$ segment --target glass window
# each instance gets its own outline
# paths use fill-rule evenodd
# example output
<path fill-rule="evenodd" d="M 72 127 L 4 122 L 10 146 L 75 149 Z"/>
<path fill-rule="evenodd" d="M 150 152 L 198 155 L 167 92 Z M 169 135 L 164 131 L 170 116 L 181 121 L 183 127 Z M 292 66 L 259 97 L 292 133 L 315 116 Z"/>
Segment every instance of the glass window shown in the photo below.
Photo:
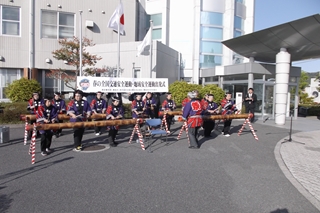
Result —
<path fill-rule="evenodd" d="M 2 21 L 2 34 L 5 35 L 14 35 L 19 36 L 20 34 L 20 8 L 16 7 L 10 7 L 2 6 L 2 17 L 1 15 Z"/>
<path fill-rule="evenodd" d="M 162 29 L 161 28 L 159 29 L 153 29 L 152 34 L 152 39 L 161 39 L 162 37 Z"/>
<path fill-rule="evenodd" d="M 211 67 L 218 66 L 222 64 L 222 57 L 217 55 L 211 55 L 201 54 L 200 57 L 200 68 L 206 68 Z"/>
<path fill-rule="evenodd" d="M 203 41 L 201 41 L 201 52 L 204 53 L 215 53 L 222 54 L 222 44 L 219 42 Z"/>
<path fill-rule="evenodd" d="M 153 22 L 153 26 L 162 26 L 162 14 L 153 14 L 155 15 L 151 15 L 150 17 Z"/>
<path fill-rule="evenodd" d="M 223 15 L 222 13 L 208 12 L 201 12 L 201 24 L 206 25 L 215 25 L 222 26 L 223 24 Z"/>
<path fill-rule="evenodd" d="M 21 78 L 21 70 L 13 69 L 0 69 L 0 80 L 1 78 L 0 85 L 0 99 L 4 99 L 8 98 L 6 97 L 4 92 L 7 85 L 13 82 L 13 81 Z"/>
<path fill-rule="evenodd" d="M 241 17 L 235 16 L 234 23 L 234 28 L 236 29 L 243 30 L 243 19 Z"/>
<path fill-rule="evenodd" d="M 241 36 L 242 36 L 242 32 L 237 30 L 234 31 L 234 36 L 235 38 Z"/>
<path fill-rule="evenodd" d="M 243 4 L 244 4 L 244 0 L 237 0 L 235 1 Z"/>
<path fill-rule="evenodd" d="M 201 38 L 203 39 L 207 39 L 222 40 L 223 36 L 223 29 L 221 28 L 205 27 L 201 27 Z"/>
<path fill-rule="evenodd" d="M 70 14 L 57 12 L 47 11 L 42 11 L 41 24 L 41 37 L 44 38 L 53 38 L 57 39 L 66 38 L 72 38 L 74 35 L 74 14 Z"/>

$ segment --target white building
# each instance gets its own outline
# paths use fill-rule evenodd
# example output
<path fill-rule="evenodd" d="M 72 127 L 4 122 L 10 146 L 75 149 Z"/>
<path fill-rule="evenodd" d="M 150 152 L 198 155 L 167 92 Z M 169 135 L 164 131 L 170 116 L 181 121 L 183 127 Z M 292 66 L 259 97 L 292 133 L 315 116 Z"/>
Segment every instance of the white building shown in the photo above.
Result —
<path fill-rule="evenodd" d="M 108 21 L 118 5 L 119 0 L 70 0 L 66 1 L 60 0 L 50 0 L 46 1 L 36 0 L 0 0 L 0 84 L 0 101 L 7 101 L 4 92 L 6 85 L 14 80 L 24 77 L 38 80 L 42 86 L 44 95 L 51 94 L 55 91 L 60 91 L 67 92 L 72 90 L 56 79 L 47 78 L 46 75 L 52 69 L 74 70 L 75 68 L 53 58 L 52 51 L 59 49 L 58 39 L 66 38 L 79 37 L 80 33 L 80 22 L 82 27 L 82 35 L 92 40 L 98 46 L 108 44 L 110 45 L 102 56 L 106 57 L 97 65 L 116 66 L 118 60 L 114 60 L 117 54 L 114 47 L 117 42 L 117 34 L 111 29 L 107 27 Z M 140 3 L 136 1 L 128 0 L 122 0 L 125 14 L 125 26 L 126 36 L 121 36 L 121 44 L 122 48 L 120 65 L 124 70 L 123 76 L 129 77 L 133 76 L 133 62 L 137 76 L 141 70 L 141 77 L 147 77 L 151 76 L 143 73 L 150 69 L 150 61 L 148 56 L 143 56 L 136 58 L 135 46 L 137 46 L 144 37 L 149 27 L 149 23 L 144 21 L 149 19 Z M 158 43 L 154 40 L 153 52 L 153 67 L 154 77 L 161 77 L 168 76 L 170 83 L 179 79 L 178 76 L 180 68 L 180 54 L 176 51 L 164 45 Z M 113 50 L 113 57 L 106 58 L 107 50 Z M 130 55 L 124 51 L 131 49 Z M 83 11 L 81 16 L 79 10 Z"/>
<path fill-rule="evenodd" d="M 140 0 L 141 4 L 145 7 L 146 12 L 154 22 L 153 34 L 153 38 L 158 40 L 181 53 L 182 55 L 182 65 L 181 78 L 186 81 L 198 84 L 201 82 L 200 70 L 217 66 L 221 66 L 230 65 L 243 62 L 243 57 L 236 54 L 228 48 L 222 45 L 221 41 L 253 32 L 254 18 L 254 0 L 162 0 Z"/>

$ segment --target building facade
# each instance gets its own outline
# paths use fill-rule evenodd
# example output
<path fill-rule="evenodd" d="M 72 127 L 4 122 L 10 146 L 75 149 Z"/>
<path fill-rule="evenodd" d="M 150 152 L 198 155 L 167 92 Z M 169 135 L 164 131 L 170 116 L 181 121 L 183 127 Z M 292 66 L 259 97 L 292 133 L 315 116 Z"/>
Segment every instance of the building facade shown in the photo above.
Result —
<path fill-rule="evenodd" d="M 153 38 L 158 40 L 181 53 L 182 54 L 181 67 L 182 67 L 180 77 L 184 80 L 196 84 L 201 83 L 202 79 L 200 75 L 202 69 L 212 68 L 218 66 L 230 65 L 247 61 L 242 56 L 238 55 L 222 44 L 221 41 L 236 37 L 253 32 L 254 18 L 254 0 L 191 0 L 187 1 L 183 0 L 147 0 L 141 2 L 154 25 L 153 30 Z"/>
<path fill-rule="evenodd" d="M 46 74 L 51 69 L 55 69 L 74 70 L 74 68 L 60 61 L 55 60 L 52 56 L 52 51 L 59 49 L 58 39 L 67 38 L 79 37 L 79 33 L 80 23 L 82 23 L 82 35 L 92 40 L 97 44 L 117 42 L 117 36 L 111 29 L 107 28 L 107 23 L 119 2 L 117 1 L 106 1 L 102 0 L 88 1 L 70 0 L 66 1 L 58 0 L 41 1 L 31 0 L 0 0 L 1 33 L 0 34 L 0 55 L 2 60 L 0 62 L 0 75 L 1 79 L 0 90 L 0 100 L 6 100 L 4 89 L 6 85 L 14 80 L 24 77 L 36 79 L 40 82 L 43 88 L 43 93 L 51 93 L 58 90 L 67 91 L 71 89 L 64 87 L 63 83 L 55 79 L 46 78 Z M 128 28 L 125 36 L 121 38 L 123 42 L 131 41 L 135 41 L 138 35 L 137 30 L 139 27 L 136 20 L 136 14 L 137 3 L 134 1 L 124 1 L 124 7 L 127 8 L 126 13 L 128 17 L 134 17 L 126 20 Z M 81 16 L 79 10 L 83 11 Z"/>

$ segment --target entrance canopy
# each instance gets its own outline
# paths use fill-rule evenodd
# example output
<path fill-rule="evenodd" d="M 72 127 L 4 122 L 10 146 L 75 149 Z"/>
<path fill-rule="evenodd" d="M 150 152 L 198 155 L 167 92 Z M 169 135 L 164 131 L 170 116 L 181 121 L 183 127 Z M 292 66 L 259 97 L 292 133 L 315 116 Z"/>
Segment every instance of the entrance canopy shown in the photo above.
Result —
<path fill-rule="evenodd" d="M 271 63 L 275 63 L 276 54 L 280 52 L 280 48 L 286 48 L 291 57 L 291 61 L 296 61 L 314 58 L 320 58 L 320 13 L 312 16 L 300 19 L 262 30 L 249 34 L 228 40 L 221 42 L 235 52 L 248 58 L 252 57 L 257 61 Z"/>

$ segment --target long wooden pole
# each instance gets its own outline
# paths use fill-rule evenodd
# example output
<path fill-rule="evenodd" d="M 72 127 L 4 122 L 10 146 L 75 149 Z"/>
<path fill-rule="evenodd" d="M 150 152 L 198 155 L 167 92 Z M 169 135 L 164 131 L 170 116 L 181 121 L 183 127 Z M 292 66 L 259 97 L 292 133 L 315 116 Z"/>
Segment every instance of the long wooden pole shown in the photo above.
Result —
<path fill-rule="evenodd" d="M 37 124 L 36 126 L 37 130 L 48 130 L 58 129 L 79 128 L 93 127 L 100 126 L 115 126 L 128 125 L 135 124 L 137 123 L 137 119 L 121 119 L 119 120 L 103 120 L 99 121 L 81 122 L 60 123 L 48 124 Z M 201 117 L 205 120 L 219 120 L 228 119 L 226 120 L 233 119 L 241 119 L 245 118 L 252 117 L 252 114 L 233 114 L 231 115 L 219 115 L 203 116 Z M 25 128 L 28 130 L 32 130 L 33 129 L 33 125 L 29 125 Z M 144 119 L 138 119 L 139 124 L 140 123 L 144 123 Z"/>
<path fill-rule="evenodd" d="M 77 122 L 63 123 L 43 124 L 37 124 L 36 127 L 37 130 L 48 130 L 61 129 L 80 128 L 92 127 L 101 126 L 116 126 L 127 125 L 136 124 L 137 122 L 141 123 L 145 121 L 142 119 L 120 119 L 118 120 L 104 120 L 100 121 L 82 122 Z M 28 131 L 33 129 L 33 125 L 28 125 L 27 128 Z"/>
<path fill-rule="evenodd" d="M 25 120 L 27 118 L 31 121 L 37 120 L 36 119 L 36 115 L 20 115 L 20 120 Z M 90 116 L 90 119 L 106 119 L 106 114 L 94 114 Z M 70 118 L 70 116 L 65 114 L 59 114 L 58 117 L 59 120 L 69 120 Z"/>

